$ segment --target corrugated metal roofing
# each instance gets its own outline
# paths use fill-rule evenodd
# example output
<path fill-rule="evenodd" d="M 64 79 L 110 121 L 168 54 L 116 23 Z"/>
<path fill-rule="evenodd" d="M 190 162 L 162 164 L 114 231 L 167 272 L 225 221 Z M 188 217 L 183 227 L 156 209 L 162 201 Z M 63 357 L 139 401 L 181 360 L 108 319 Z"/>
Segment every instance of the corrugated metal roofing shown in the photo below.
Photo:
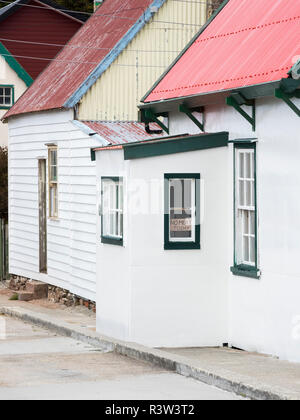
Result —
<path fill-rule="evenodd" d="M 59 55 L 51 63 L 35 82 L 5 116 L 6 117 L 19 114 L 53 109 L 62 108 L 71 96 L 75 92 L 85 83 L 87 78 L 99 64 L 108 56 L 110 52 L 136 22 L 141 18 L 142 21 L 144 10 L 151 4 L 153 0 L 112 0 L 105 0 L 104 2 L 77 33 Z"/>
<path fill-rule="evenodd" d="M 55 2 L 51 0 L 38 0 L 40 4 L 36 4 L 37 7 L 41 7 L 41 3 L 52 8 L 57 10 L 61 13 L 66 14 L 73 17 L 74 18 L 83 22 L 87 21 L 88 15 L 83 13 L 78 12 L 74 12 L 66 8 L 61 6 Z M 18 10 L 22 5 L 26 5 L 32 2 L 30 1 L 32 0 L 17 0 L 13 2 L 0 9 L 0 22 L 11 14 Z"/>
<path fill-rule="evenodd" d="M 150 102 L 244 87 L 280 80 L 285 77 L 295 61 L 300 55 L 300 0 L 230 0 L 222 10 L 202 32 L 182 56 L 146 98 L 144 102 Z"/>
<path fill-rule="evenodd" d="M 83 125 L 84 124 L 107 141 L 113 145 L 121 145 L 127 143 L 138 142 L 147 139 L 161 138 L 162 134 L 150 134 L 146 133 L 144 124 L 137 122 L 106 122 L 86 121 L 82 121 Z M 150 124 L 150 129 L 155 130 L 160 130 L 159 126 L 153 123 L 154 124 Z"/>
<path fill-rule="evenodd" d="M 32 79 L 36 79 L 41 72 L 47 67 L 49 63 L 48 59 L 52 59 L 60 52 L 62 48 L 70 39 L 83 25 L 81 21 L 66 13 L 61 12 L 60 7 L 54 3 L 44 0 L 41 2 L 33 0 L 20 0 L 10 5 L 4 12 L 0 10 L 0 41 L 14 58 L 25 70 L 29 74 Z"/>

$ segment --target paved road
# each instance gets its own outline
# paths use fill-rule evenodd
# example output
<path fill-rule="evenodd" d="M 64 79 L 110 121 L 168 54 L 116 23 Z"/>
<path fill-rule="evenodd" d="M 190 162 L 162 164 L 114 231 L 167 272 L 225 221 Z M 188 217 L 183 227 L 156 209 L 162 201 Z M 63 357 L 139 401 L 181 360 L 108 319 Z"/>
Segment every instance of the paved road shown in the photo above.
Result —
<path fill-rule="evenodd" d="M 57 336 L 48 331 L 17 320 L 0 316 L 0 400 L 57 399 L 132 399 L 136 400 L 151 399 L 165 399 L 228 400 L 239 399 L 235 396 L 199 382 L 161 369 L 146 363 L 137 361 L 81 343 L 69 338 Z"/>

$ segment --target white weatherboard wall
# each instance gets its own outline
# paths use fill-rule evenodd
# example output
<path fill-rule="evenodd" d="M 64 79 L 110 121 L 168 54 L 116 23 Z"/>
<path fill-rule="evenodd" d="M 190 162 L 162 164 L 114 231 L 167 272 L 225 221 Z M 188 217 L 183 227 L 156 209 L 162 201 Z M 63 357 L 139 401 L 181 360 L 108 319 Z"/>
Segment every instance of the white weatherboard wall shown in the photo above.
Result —
<path fill-rule="evenodd" d="M 11 68 L 2 56 L 0 56 L 0 85 L 13 85 L 14 89 L 15 103 L 19 97 L 24 93 L 27 88 L 26 84 L 25 84 Z M 0 146 L 8 146 L 8 128 L 7 124 L 4 124 L 0 121 Z M 4 115 L 8 111 L 0 109 L 0 120 Z"/>
<path fill-rule="evenodd" d="M 98 218 L 97 259 L 97 326 L 98 332 L 130 341 L 134 341 L 152 346 L 218 346 L 226 342 L 228 335 L 227 327 L 228 323 L 227 275 L 228 255 L 228 215 L 226 211 L 228 199 L 228 172 L 227 147 L 216 149 L 127 161 L 123 161 L 123 151 L 109 151 L 97 152 L 97 176 L 99 181 L 101 176 L 123 176 L 125 181 L 125 206 L 124 247 L 104 244 L 100 244 L 100 218 Z M 203 222 L 201 226 L 201 250 L 164 250 L 163 186 L 165 173 L 201 173 L 201 193 Z M 218 191 L 219 201 L 225 203 L 225 210 L 220 206 L 215 206 L 215 191 Z"/>
<path fill-rule="evenodd" d="M 73 117 L 73 111 L 54 111 L 14 117 L 9 120 L 9 220 L 10 248 L 9 253 L 10 273 L 27 277 L 46 282 L 69 290 L 74 293 L 87 299 L 96 300 L 96 295 L 96 184 L 95 163 L 91 162 L 90 151 L 91 147 L 99 146 L 99 142 L 81 131 L 72 121 Z M 39 273 L 39 227 L 38 194 L 38 158 L 48 159 L 47 143 L 56 143 L 58 147 L 58 176 L 59 216 L 58 220 L 47 219 L 48 274 Z"/>
<path fill-rule="evenodd" d="M 257 148 L 258 232 L 259 267 L 262 273 L 260 280 L 234 276 L 230 272 L 230 267 L 233 263 L 233 192 L 226 203 L 219 199 L 219 191 L 215 191 L 215 205 L 221 206 L 229 214 L 228 223 L 230 225 L 228 241 L 229 260 L 224 268 L 226 274 L 223 280 L 229 280 L 229 333 L 228 340 L 231 345 L 247 350 L 274 355 L 286 360 L 300 362 L 300 269 L 299 265 L 300 245 L 300 201 L 299 197 L 300 181 L 299 163 L 300 159 L 300 119 L 287 105 L 278 99 L 269 98 L 257 100 L 257 131 L 253 133 L 250 125 L 232 108 L 220 105 L 206 107 L 206 132 L 229 131 L 231 139 L 258 137 Z M 172 134 L 195 131 L 194 124 L 183 115 L 174 114 L 170 116 Z M 228 166 L 233 166 L 233 152 L 232 145 L 228 150 Z M 233 186 L 233 167 L 229 178 L 228 192 Z M 300 100 L 292 99 L 300 109 Z M 218 173 L 220 168 L 216 166 Z"/>

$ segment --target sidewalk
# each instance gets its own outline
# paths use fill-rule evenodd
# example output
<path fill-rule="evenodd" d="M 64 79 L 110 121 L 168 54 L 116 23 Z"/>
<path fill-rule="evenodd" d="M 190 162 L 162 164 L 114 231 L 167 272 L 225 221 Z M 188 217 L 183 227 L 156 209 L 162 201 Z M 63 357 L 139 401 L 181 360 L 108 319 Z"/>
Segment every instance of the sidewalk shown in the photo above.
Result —
<path fill-rule="evenodd" d="M 185 376 L 190 376 L 203 382 L 252 399 L 277 399 L 300 400 L 300 364 L 290 363 L 266 356 L 229 349 L 209 348 L 167 349 L 154 349 L 133 343 L 124 342 L 97 334 L 95 327 L 95 314 L 83 308 L 65 308 L 60 305 L 50 303 L 46 300 L 27 302 L 9 301 L 9 297 L 12 293 L 5 290 L 0 290 L 0 313 L 16 317 L 20 319 L 49 329 L 59 334 L 71 337 L 83 342 L 102 347 L 109 351 L 113 351 L 135 359 L 148 361 L 159 366 L 176 372 Z"/>

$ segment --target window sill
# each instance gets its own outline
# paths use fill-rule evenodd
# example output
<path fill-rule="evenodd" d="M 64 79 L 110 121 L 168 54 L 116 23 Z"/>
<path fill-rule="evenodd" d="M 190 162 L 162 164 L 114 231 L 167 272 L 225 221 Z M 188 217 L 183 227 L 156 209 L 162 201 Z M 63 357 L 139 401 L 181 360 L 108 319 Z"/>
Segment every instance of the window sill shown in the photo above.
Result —
<path fill-rule="evenodd" d="M 164 249 L 167 250 L 199 250 L 201 249 L 200 244 L 201 243 L 189 242 L 169 242 L 164 244 Z"/>
<path fill-rule="evenodd" d="M 123 239 L 118 239 L 110 237 L 103 237 L 102 235 L 101 239 L 101 243 L 106 244 L 121 246 L 123 246 Z"/>
<path fill-rule="evenodd" d="M 11 109 L 13 105 L 9 106 L 0 106 L 0 110 L 10 110 Z"/>
<path fill-rule="evenodd" d="M 261 274 L 260 270 L 254 267 L 248 266 L 234 266 L 230 268 L 230 269 L 233 275 L 238 276 L 246 277 L 256 279 L 260 279 Z"/>

